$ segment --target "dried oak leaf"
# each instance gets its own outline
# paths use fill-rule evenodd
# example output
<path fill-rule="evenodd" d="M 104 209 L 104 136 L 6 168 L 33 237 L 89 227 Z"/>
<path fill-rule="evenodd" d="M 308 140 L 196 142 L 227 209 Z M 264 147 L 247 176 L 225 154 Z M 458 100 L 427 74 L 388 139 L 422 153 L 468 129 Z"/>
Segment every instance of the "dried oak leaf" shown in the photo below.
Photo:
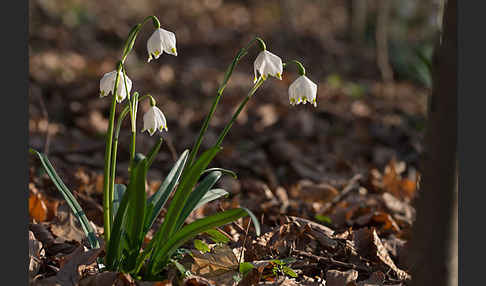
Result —
<path fill-rule="evenodd" d="M 238 259 L 231 248 L 226 245 L 216 245 L 210 252 L 204 253 L 199 252 L 201 251 L 193 250 L 191 251 L 191 255 L 195 262 L 191 266 L 191 272 L 199 276 L 207 278 L 211 278 L 213 280 L 226 273 L 236 274 L 239 264 Z"/>
<path fill-rule="evenodd" d="M 363 226 L 371 224 L 375 226 L 378 225 L 380 226 L 380 232 L 391 232 L 398 233 L 400 230 L 400 228 L 394 219 L 388 214 L 384 212 L 379 211 L 375 211 L 375 212 L 364 215 L 358 218 L 354 222 L 359 225 Z"/>
<path fill-rule="evenodd" d="M 44 252 L 42 249 L 42 243 L 38 240 L 37 240 L 32 231 L 29 231 L 29 281 L 31 281 L 38 272 L 41 265 L 41 256 L 43 256 Z"/>
<path fill-rule="evenodd" d="M 32 218 L 38 222 L 42 222 L 48 220 L 50 220 L 55 217 L 57 213 L 57 209 L 59 205 L 59 201 L 57 200 L 49 199 L 35 188 L 34 184 L 30 182 L 29 187 L 30 191 L 29 202 L 29 213 Z"/>
<path fill-rule="evenodd" d="M 56 276 L 57 282 L 64 286 L 74 285 L 78 285 L 79 281 L 81 278 L 80 268 L 83 266 L 89 265 L 95 262 L 96 258 L 102 253 L 103 249 L 100 248 L 96 249 L 91 249 L 85 252 L 83 246 L 79 246 L 76 250 L 67 257 L 67 262 L 63 264 Z"/>
<path fill-rule="evenodd" d="M 135 286 L 136 284 L 133 278 L 128 274 L 113 272 L 106 271 L 85 277 L 79 281 L 79 286 L 102 286 L 106 285 L 121 286 Z M 151 286 L 156 284 L 152 283 L 154 282 L 149 282 Z"/>
<path fill-rule="evenodd" d="M 59 208 L 58 214 L 56 218 L 53 222 L 50 227 L 51 231 L 55 236 L 60 238 L 66 241 L 76 241 L 81 243 L 84 238 L 85 238 L 85 234 L 82 230 L 80 224 L 78 220 L 72 213 L 67 204 L 62 204 Z"/>
<path fill-rule="evenodd" d="M 414 198 L 417 188 L 418 176 L 413 180 L 406 178 L 402 178 L 401 173 L 404 171 L 405 167 L 403 162 L 399 163 L 396 163 L 395 160 L 391 160 L 384 170 L 383 174 L 382 176 L 378 170 L 374 170 L 370 173 L 371 177 L 371 184 L 376 188 L 383 191 L 388 192 L 399 198 L 403 200 L 409 201 Z"/>
<path fill-rule="evenodd" d="M 282 225 L 274 230 L 272 236 L 268 241 L 266 246 L 270 249 L 276 251 L 279 256 L 284 256 L 289 255 L 290 249 L 293 249 L 312 252 L 316 251 L 319 245 L 324 248 L 334 250 L 338 243 L 332 239 L 334 231 L 327 227 L 306 219 L 290 216 L 286 217 L 289 222 Z"/>
<path fill-rule="evenodd" d="M 352 270 L 344 271 L 346 272 L 335 270 L 328 270 L 326 273 L 326 286 L 344 286 L 349 285 L 355 281 L 358 277 L 358 271 L 354 270 L 350 269 Z"/>
<path fill-rule="evenodd" d="M 335 197 L 339 195 L 339 191 L 331 185 L 323 183 L 319 184 L 315 184 L 308 180 L 302 180 L 298 182 L 297 187 L 293 191 L 293 195 L 307 202 L 315 203 L 314 202 L 324 203 L 332 201 Z"/>
<path fill-rule="evenodd" d="M 378 262 L 382 264 L 387 266 L 387 268 L 391 269 L 398 279 L 403 280 L 410 279 L 410 275 L 406 272 L 398 268 L 393 261 L 388 253 L 387 249 L 385 247 L 378 236 L 375 228 L 363 228 L 353 232 L 353 241 L 357 249 L 359 254 L 365 257 Z"/>

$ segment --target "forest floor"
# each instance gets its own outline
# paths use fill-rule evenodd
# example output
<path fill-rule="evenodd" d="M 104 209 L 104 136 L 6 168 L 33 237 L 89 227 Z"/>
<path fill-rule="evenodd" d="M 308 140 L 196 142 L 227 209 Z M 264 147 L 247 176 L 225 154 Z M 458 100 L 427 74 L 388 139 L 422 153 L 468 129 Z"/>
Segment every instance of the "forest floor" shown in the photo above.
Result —
<path fill-rule="evenodd" d="M 148 175 L 148 193 L 154 193 L 179 155 L 193 144 L 227 66 L 238 50 L 257 34 L 263 38 L 270 50 L 288 59 L 300 59 L 306 67 L 308 76 L 319 85 L 317 109 L 309 105 L 289 106 L 287 88 L 297 75 L 295 71 L 287 70 L 282 81 L 268 79 L 240 116 L 223 143 L 223 149 L 210 166 L 234 170 L 239 178 L 224 177 L 219 184 L 231 196 L 208 204 L 191 214 L 189 222 L 220 210 L 241 206 L 252 210 L 261 222 L 262 234 L 257 237 L 247 217 L 220 228 L 231 240 L 225 244 L 215 244 L 208 235 L 197 236 L 214 248 L 209 253 L 200 253 L 191 241 L 183 246 L 189 253 L 182 262 L 191 275 L 185 277 L 171 269 L 166 281 L 141 282 L 120 273 L 97 273 L 94 261 L 99 252 L 88 257 L 83 254 L 84 235 L 63 199 L 34 156 L 29 161 L 29 223 L 30 278 L 34 285 L 55 285 L 56 281 L 70 281 L 67 285 L 257 285 L 405 285 L 411 274 L 407 272 L 407 247 L 415 214 L 413 200 L 419 193 L 420 172 L 418 168 L 422 145 L 428 89 L 411 81 L 398 78 L 393 83 L 383 84 L 371 48 L 359 50 L 338 35 L 344 29 L 334 14 L 314 13 L 314 1 L 302 6 L 308 13 L 303 25 L 263 17 L 271 8 L 255 2 L 248 7 L 238 2 L 205 1 L 178 6 L 157 6 L 147 11 L 124 2 L 118 6 L 108 1 L 103 5 L 86 4 L 73 12 L 62 5 L 52 5 L 47 1 L 32 1 L 30 7 L 30 42 L 29 146 L 46 153 L 66 184 L 75 195 L 99 234 L 103 233 L 102 193 L 104 144 L 110 100 L 98 98 L 99 80 L 103 74 L 114 69 L 124 38 L 131 26 L 147 14 L 159 15 L 163 26 L 176 32 L 179 56 L 175 57 L 164 54 L 159 60 L 146 64 L 145 43 L 150 33 L 143 30 L 127 63 L 128 72 L 134 83 L 133 91 L 153 94 L 168 120 L 169 133 L 164 134 L 165 142 Z M 235 70 L 203 143 L 202 149 L 210 147 L 238 104 L 252 84 L 254 49 Z M 117 183 L 127 183 L 129 132 L 121 131 Z M 146 154 L 156 139 L 138 132 L 137 151 Z M 239 262 L 251 262 L 255 267 L 239 281 L 235 281 Z M 325 29 L 313 29 L 328 22 L 333 22 Z M 286 33 L 278 33 L 278 26 L 285 28 Z M 141 104 L 140 115 L 149 105 Z"/>

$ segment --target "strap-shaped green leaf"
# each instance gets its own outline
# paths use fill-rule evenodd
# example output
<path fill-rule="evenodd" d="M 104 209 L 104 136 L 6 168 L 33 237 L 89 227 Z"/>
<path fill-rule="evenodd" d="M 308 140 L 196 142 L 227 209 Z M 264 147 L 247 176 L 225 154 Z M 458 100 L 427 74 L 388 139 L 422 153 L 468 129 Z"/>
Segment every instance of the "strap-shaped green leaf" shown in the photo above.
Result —
<path fill-rule="evenodd" d="M 136 258 L 139 254 L 144 235 L 143 231 L 146 205 L 146 185 L 147 163 L 147 158 L 141 154 L 136 154 L 134 161 L 134 167 L 133 167 L 129 184 L 127 188 L 127 193 L 129 200 L 129 207 L 127 211 L 127 228 L 128 248 L 127 252 L 129 255 L 126 260 L 124 267 L 128 270 L 134 267 Z"/>
<path fill-rule="evenodd" d="M 115 217 L 118 210 L 120 204 L 124 194 L 127 188 L 125 185 L 121 184 L 115 184 L 114 189 L 114 196 L 113 205 L 114 215 Z"/>
<path fill-rule="evenodd" d="M 233 171 L 227 169 L 219 168 L 210 168 L 203 171 L 201 175 L 215 171 L 219 171 L 223 173 L 224 174 L 230 175 L 235 179 L 237 179 L 237 174 Z"/>
<path fill-rule="evenodd" d="M 100 248 L 99 243 L 94 231 L 85 214 L 81 207 L 73 195 L 55 171 L 52 165 L 45 154 L 39 152 L 31 148 L 30 147 L 29 152 L 38 156 L 46 172 L 66 201 L 76 217 L 79 221 L 83 230 L 87 237 L 91 248 Z"/>
<path fill-rule="evenodd" d="M 204 196 L 198 203 L 194 208 L 193 211 L 199 208 L 205 204 L 222 197 L 229 195 L 229 194 L 230 193 L 225 190 L 220 188 L 216 188 L 208 191 Z"/>
<path fill-rule="evenodd" d="M 154 249 L 152 256 L 157 256 L 157 253 L 160 249 L 161 244 L 171 236 L 175 231 L 177 220 L 189 196 L 192 189 L 197 182 L 202 172 L 208 165 L 214 157 L 221 149 L 218 145 L 205 151 L 194 164 L 185 171 L 180 184 L 177 188 L 161 227 L 157 232 L 154 238 L 155 241 L 153 245 Z M 153 263 L 151 258 L 149 263 Z"/>
<path fill-rule="evenodd" d="M 150 229 L 158 215 L 159 215 L 162 209 L 170 195 L 173 191 L 179 180 L 186 163 L 189 152 L 189 150 L 185 150 L 180 157 L 176 162 L 167 176 L 157 191 L 148 199 L 147 204 L 146 217 L 144 225 L 144 234 Z"/>
<path fill-rule="evenodd" d="M 229 238 L 222 233 L 218 228 L 213 228 L 215 229 L 210 229 L 205 232 L 207 234 L 208 234 L 213 242 L 217 243 L 221 243 L 225 244 L 229 242 L 230 240 L 230 238 Z"/>
<path fill-rule="evenodd" d="M 220 178 L 223 174 L 219 171 L 215 171 L 208 174 L 198 185 L 190 194 L 188 199 L 184 206 L 184 207 L 177 220 L 176 228 L 177 230 L 181 227 L 188 216 L 193 211 L 200 201 L 208 192 Z"/>
<path fill-rule="evenodd" d="M 260 229 L 260 225 L 257 218 L 256 217 L 250 210 L 246 208 L 241 208 L 247 212 L 254 225 L 256 234 L 258 236 L 260 236 L 261 231 Z"/>
<path fill-rule="evenodd" d="M 215 227 L 221 226 L 236 220 L 248 214 L 246 209 L 241 208 L 229 210 L 209 216 L 205 218 L 194 221 L 181 229 L 168 239 L 161 247 L 151 264 L 148 269 L 149 272 L 149 276 L 154 276 L 160 271 L 177 248 L 200 233 L 204 232 Z"/>
<path fill-rule="evenodd" d="M 129 197 L 127 191 L 123 196 L 119 206 L 114 221 L 112 230 L 112 234 L 111 238 L 106 247 L 107 251 L 105 261 L 106 265 L 109 270 L 118 270 L 117 267 L 119 265 L 121 258 L 122 249 L 125 249 L 126 245 L 124 240 L 122 238 L 123 233 L 125 233 L 126 225 L 126 214 L 129 202 Z"/>

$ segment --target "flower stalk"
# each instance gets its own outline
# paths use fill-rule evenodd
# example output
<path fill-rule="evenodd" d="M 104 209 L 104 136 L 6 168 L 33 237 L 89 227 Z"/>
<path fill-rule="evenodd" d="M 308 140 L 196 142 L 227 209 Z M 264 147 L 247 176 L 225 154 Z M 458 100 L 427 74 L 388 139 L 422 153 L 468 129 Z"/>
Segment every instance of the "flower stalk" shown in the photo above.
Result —
<path fill-rule="evenodd" d="M 243 109 L 247 103 L 255 93 L 260 86 L 262 85 L 265 80 L 263 77 L 260 77 L 249 92 L 245 98 L 240 104 L 230 120 L 225 127 L 218 138 L 217 143 L 213 146 L 221 146 L 221 144 L 224 138 L 227 134 L 232 126 L 234 122 Z"/>
<path fill-rule="evenodd" d="M 104 223 L 104 237 L 106 242 L 108 243 L 110 238 L 111 230 L 112 216 L 111 212 L 113 208 L 113 200 L 110 200 L 111 197 L 109 192 L 111 160 L 111 156 L 113 136 L 113 130 L 115 117 L 116 105 L 117 104 L 116 97 L 119 80 L 120 72 L 122 68 L 122 62 L 120 61 L 117 66 L 117 72 L 114 86 L 113 95 L 108 124 L 109 122 L 108 129 L 106 135 L 106 140 L 104 172 L 103 193 L 104 194 L 103 199 Z"/>
<path fill-rule="evenodd" d="M 234 69 L 240 60 L 247 54 L 250 47 L 256 42 L 259 44 L 262 50 L 266 50 L 266 46 L 263 40 L 258 37 L 256 37 L 248 43 L 246 47 L 240 49 L 233 61 L 228 67 L 224 77 L 223 81 L 218 89 L 217 94 L 213 102 L 209 112 L 204 121 L 199 134 L 190 152 L 189 157 L 187 163 L 188 166 L 191 166 L 197 154 L 201 144 L 202 140 L 207 129 L 210 121 L 222 96 L 224 90 L 228 83 Z"/>
<path fill-rule="evenodd" d="M 144 25 L 147 21 L 152 20 L 153 24 L 156 29 L 160 28 L 160 22 L 156 16 L 148 16 L 140 23 L 134 26 L 130 32 L 126 42 L 125 43 L 123 51 L 122 60 L 123 64 L 126 59 L 126 58 L 130 52 L 133 48 L 135 41 L 136 37 L 137 37 L 139 32 Z"/>

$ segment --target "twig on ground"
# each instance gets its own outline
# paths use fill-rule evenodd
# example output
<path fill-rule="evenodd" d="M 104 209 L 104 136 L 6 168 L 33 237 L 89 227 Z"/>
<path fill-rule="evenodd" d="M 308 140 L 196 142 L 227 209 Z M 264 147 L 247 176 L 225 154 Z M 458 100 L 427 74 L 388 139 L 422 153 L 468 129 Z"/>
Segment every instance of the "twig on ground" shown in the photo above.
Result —
<path fill-rule="evenodd" d="M 336 266 L 348 269 L 361 270 L 361 271 L 372 272 L 372 269 L 353 264 L 340 261 L 327 257 L 315 255 L 307 252 L 298 250 L 294 250 L 293 253 L 296 255 L 308 258 L 318 263 L 323 262 Z"/>
<path fill-rule="evenodd" d="M 323 208 L 322 213 L 326 212 L 334 206 L 346 196 L 353 190 L 356 189 L 359 180 L 363 178 L 361 174 L 356 174 L 356 175 L 352 177 L 348 183 L 344 188 L 332 201 L 325 204 Z"/>
<path fill-rule="evenodd" d="M 251 218 L 248 222 L 246 230 L 245 235 L 242 246 L 241 245 L 241 249 L 238 261 L 238 265 L 240 265 L 242 257 L 243 257 L 244 248 L 245 248 L 246 241 L 248 234 L 249 229 L 251 221 Z"/>

